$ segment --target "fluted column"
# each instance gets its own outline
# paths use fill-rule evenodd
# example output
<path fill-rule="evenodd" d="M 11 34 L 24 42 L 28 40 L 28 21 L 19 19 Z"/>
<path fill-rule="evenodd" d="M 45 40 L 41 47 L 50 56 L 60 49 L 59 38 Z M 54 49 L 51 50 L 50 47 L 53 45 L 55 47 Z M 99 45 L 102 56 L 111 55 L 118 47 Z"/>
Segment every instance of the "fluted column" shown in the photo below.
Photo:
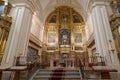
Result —
<path fill-rule="evenodd" d="M 11 66 L 14 64 L 15 64 L 15 56 L 19 55 L 26 56 L 27 54 L 28 45 L 29 41 L 29 37 L 31 25 L 32 15 L 33 15 L 32 8 L 30 4 L 28 6 L 28 2 L 24 0 L 24 1 L 19 2 L 19 0 L 11 2 L 12 4 L 13 5 L 14 5 L 13 9 L 11 10 L 11 14 L 9 15 L 11 15 L 13 19 L 12 22 L 11 30 L 9 36 L 7 46 L 5 52 L 5 54 L 3 58 L 2 65 L 6 65 Z M 25 61 L 24 59 L 23 61 Z"/>
<path fill-rule="evenodd" d="M 110 25 L 107 12 L 106 7 L 107 5 L 108 7 L 108 3 L 103 0 L 104 1 L 99 1 L 95 0 L 97 1 L 91 0 L 93 1 L 92 3 L 94 4 L 91 4 L 91 12 L 90 10 L 93 25 L 94 29 L 94 34 L 96 45 L 97 52 L 99 53 L 99 56 L 101 56 L 105 57 L 107 65 L 110 65 L 117 64 L 115 65 L 119 64 L 118 59 L 116 55 L 115 51 L 111 50 L 114 49 L 115 49 L 112 35 L 110 27 Z"/>

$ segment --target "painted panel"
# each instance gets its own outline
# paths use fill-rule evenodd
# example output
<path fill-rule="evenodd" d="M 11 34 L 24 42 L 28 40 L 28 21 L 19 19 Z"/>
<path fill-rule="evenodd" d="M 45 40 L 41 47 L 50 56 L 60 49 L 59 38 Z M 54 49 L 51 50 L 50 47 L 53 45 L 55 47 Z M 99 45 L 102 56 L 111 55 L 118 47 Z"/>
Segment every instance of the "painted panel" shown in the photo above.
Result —
<path fill-rule="evenodd" d="M 67 29 L 64 29 L 60 30 L 60 39 L 59 37 L 60 41 L 60 45 L 70 45 L 71 41 L 70 31 Z"/>
<path fill-rule="evenodd" d="M 83 47 L 79 46 L 75 46 L 75 50 L 83 50 Z"/>
<path fill-rule="evenodd" d="M 56 50 L 56 47 L 54 46 L 49 46 L 48 45 L 47 50 Z"/>
<path fill-rule="evenodd" d="M 48 33 L 48 43 L 55 43 L 56 38 L 56 34 L 54 33 Z"/>
<path fill-rule="evenodd" d="M 117 4 L 118 11 L 120 14 L 120 3 Z"/>
<path fill-rule="evenodd" d="M 31 62 L 37 59 L 38 51 L 38 50 L 31 47 L 28 47 L 27 60 L 27 62 Z"/>
<path fill-rule="evenodd" d="M 82 42 L 82 33 L 75 33 L 74 36 L 74 40 L 77 44 L 78 43 Z"/>

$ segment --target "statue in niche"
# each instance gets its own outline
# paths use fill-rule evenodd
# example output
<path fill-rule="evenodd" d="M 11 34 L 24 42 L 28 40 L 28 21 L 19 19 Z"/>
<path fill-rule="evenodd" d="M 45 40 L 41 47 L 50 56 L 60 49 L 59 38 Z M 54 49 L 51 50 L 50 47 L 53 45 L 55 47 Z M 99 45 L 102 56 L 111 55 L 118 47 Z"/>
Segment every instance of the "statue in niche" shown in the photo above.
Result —
<path fill-rule="evenodd" d="M 63 44 L 67 42 L 68 36 L 66 34 L 62 36 L 63 38 Z"/>
<path fill-rule="evenodd" d="M 115 1 L 112 1 L 111 3 L 111 7 L 113 11 L 113 13 L 119 13 L 120 11 L 120 4 Z"/>
<path fill-rule="evenodd" d="M 62 14 L 62 22 L 68 22 L 68 15 L 64 14 L 63 16 Z"/>
<path fill-rule="evenodd" d="M 52 23 L 56 23 L 57 19 L 56 15 L 53 15 L 50 20 L 49 22 Z"/>

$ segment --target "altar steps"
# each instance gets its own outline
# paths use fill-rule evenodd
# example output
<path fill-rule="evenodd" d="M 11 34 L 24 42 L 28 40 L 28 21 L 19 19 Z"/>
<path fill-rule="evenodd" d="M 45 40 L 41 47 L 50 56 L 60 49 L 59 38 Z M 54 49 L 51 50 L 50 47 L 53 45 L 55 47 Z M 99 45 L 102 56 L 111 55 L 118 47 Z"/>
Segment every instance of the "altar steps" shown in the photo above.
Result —
<path fill-rule="evenodd" d="M 40 69 L 36 74 L 32 80 L 59 80 L 59 79 L 62 80 L 78 80 L 82 79 L 81 76 L 80 72 L 78 71 L 80 70 L 64 70 L 63 74 L 61 75 L 63 76 L 60 76 L 58 75 L 62 73 L 58 71 L 58 73 L 57 71 L 53 77 L 53 75 L 54 71 L 52 70 L 44 69 Z M 63 77 L 62 78 L 62 79 L 59 78 Z M 52 76 L 52 79 L 51 78 Z"/>

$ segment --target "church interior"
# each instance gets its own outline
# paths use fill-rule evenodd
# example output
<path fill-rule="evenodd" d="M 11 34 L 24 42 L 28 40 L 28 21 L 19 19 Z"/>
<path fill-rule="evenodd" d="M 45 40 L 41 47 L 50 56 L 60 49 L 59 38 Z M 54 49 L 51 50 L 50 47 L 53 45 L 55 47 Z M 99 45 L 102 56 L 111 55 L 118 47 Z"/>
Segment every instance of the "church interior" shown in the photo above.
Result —
<path fill-rule="evenodd" d="M 120 80 L 120 0 L 0 0 L 0 80 L 90 80 L 100 80 L 104 79 L 111 80 Z"/>

